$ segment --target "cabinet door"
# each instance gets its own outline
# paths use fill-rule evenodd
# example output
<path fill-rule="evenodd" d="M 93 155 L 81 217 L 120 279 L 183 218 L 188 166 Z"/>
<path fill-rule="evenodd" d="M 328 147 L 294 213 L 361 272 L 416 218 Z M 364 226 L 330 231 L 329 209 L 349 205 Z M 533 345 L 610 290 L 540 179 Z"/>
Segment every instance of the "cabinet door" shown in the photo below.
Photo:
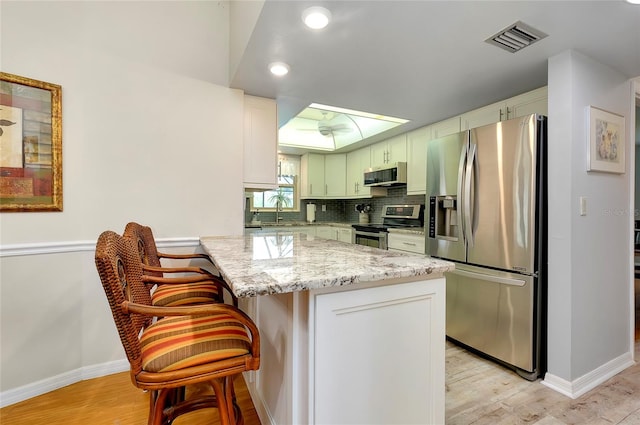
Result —
<path fill-rule="evenodd" d="M 426 194 L 426 152 L 427 142 L 431 139 L 432 129 L 430 125 L 410 132 L 407 136 L 407 144 L 408 148 L 407 163 L 407 194 Z"/>
<path fill-rule="evenodd" d="M 535 113 L 547 116 L 548 110 L 547 99 L 548 101 L 547 86 L 531 91 L 507 100 L 507 110 L 509 119 L 516 118 Z"/>
<path fill-rule="evenodd" d="M 387 163 L 403 162 L 407 162 L 407 137 L 406 133 L 399 135 L 394 137 L 388 140 L 387 155 Z"/>
<path fill-rule="evenodd" d="M 467 130 L 498 122 L 504 119 L 503 114 L 506 109 L 506 103 L 503 101 L 498 102 L 466 113 L 461 116 L 461 126 L 462 130 Z"/>
<path fill-rule="evenodd" d="M 388 238 L 388 250 L 394 250 L 414 253 L 421 254 L 425 254 L 425 236 L 421 235 L 393 233 L 389 233 Z"/>
<path fill-rule="evenodd" d="M 387 163 L 387 149 L 388 145 L 386 141 L 382 141 L 371 146 L 371 166 L 374 167 L 381 166 Z"/>
<path fill-rule="evenodd" d="M 332 154 L 325 156 L 325 171 L 324 175 L 325 185 L 325 195 L 329 197 L 344 197 L 346 189 L 346 154 Z"/>
<path fill-rule="evenodd" d="M 346 195 L 355 197 L 370 196 L 370 188 L 364 186 L 364 170 L 370 168 L 371 164 L 371 158 L 370 160 L 371 151 L 371 147 L 367 147 L 350 152 L 346 155 L 347 171 Z"/>
<path fill-rule="evenodd" d="M 243 164 L 244 176 L 244 188 L 261 189 L 270 189 L 277 188 L 277 109 L 275 100 L 246 95 L 244 99 L 244 133 L 243 137 L 244 151 L 244 160 Z"/>
<path fill-rule="evenodd" d="M 318 154 L 304 154 L 301 159 L 301 198 L 317 198 L 324 197 L 325 193 L 325 184 L 324 180 L 325 166 L 325 162 L 324 155 Z"/>
<path fill-rule="evenodd" d="M 451 118 L 431 125 L 432 133 L 432 138 L 438 138 L 460 132 L 461 128 L 460 117 L 456 115 L 456 117 Z"/>
<path fill-rule="evenodd" d="M 344 242 L 348 243 L 352 243 L 352 229 L 346 228 L 339 228 L 338 231 L 338 240 Z"/>
<path fill-rule="evenodd" d="M 319 238 L 335 240 L 337 240 L 338 236 L 337 232 L 337 228 L 328 226 L 322 226 L 316 228 L 316 236 Z"/>

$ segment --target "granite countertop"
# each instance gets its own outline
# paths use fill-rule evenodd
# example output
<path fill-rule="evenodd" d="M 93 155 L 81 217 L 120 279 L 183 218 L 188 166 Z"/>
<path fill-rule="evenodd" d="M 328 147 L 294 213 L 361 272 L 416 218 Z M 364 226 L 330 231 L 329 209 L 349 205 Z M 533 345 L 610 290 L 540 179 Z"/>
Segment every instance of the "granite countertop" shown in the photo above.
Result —
<path fill-rule="evenodd" d="M 315 226 L 324 226 L 341 227 L 350 228 L 353 223 L 330 222 L 315 222 L 311 223 L 304 221 L 285 221 L 277 223 L 273 222 L 261 222 L 258 224 L 246 223 L 244 228 L 269 227 L 282 227 Z"/>
<path fill-rule="evenodd" d="M 229 284 L 236 296 L 243 297 L 292 292 L 327 287 L 348 285 L 363 282 L 432 275 L 436 277 L 455 268 L 453 263 L 418 255 L 414 255 L 317 238 L 298 233 L 282 233 L 274 232 L 242 236 L 206 236 L 199 238 L 202 246 L 212 259 L 223 277 Z"/>

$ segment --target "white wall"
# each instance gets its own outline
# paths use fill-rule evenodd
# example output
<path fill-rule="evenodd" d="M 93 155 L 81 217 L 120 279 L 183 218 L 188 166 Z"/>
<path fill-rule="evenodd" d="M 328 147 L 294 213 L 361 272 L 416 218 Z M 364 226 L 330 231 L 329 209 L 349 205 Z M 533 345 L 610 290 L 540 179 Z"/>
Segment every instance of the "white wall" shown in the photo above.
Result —
<path fill-rule="evenodd" d="M 634 153 L 630 128 L 632 105 L 630 80 L 616 71 L 574 51 L 568 51 L 549 59 L 549 286 L 548 373 L 571 383 L 611 361 L 632 354 L 630 291 L 632 248 L 631 242 L 633 213 L 632 184 L 634 177 Z M 591 105 L 626 116 L 626 172 L 620 175 L 586 171 L 586 150 L 587 144 L 586 108 Z M 579 199 L 582 195 L 587 198 L 587 216 L 579 216 Z"/>
<path fill-rule="evenodd" d="M 204 234 L 241 234 L 243 221 L 242 154 L 243 93 L 220 85 L 228 80 L 228 4 L 221 2 L 1 2 L 1 65 L 3 71 L 62 85 L 64 212 L 1 214 L 0 328 L 0 393 L 4 396 L 27 385 L 124 357 L 93 262 L 92 247 L 101 231 L 109 229 L 122 233 L 126 223 L 133 220 L 150 225 L 158 238 L 192 239 Z M 43 242 L 45 250 L 79 244 L 66 252 L 25 255 L 6 254 L 14 248 Z"/>

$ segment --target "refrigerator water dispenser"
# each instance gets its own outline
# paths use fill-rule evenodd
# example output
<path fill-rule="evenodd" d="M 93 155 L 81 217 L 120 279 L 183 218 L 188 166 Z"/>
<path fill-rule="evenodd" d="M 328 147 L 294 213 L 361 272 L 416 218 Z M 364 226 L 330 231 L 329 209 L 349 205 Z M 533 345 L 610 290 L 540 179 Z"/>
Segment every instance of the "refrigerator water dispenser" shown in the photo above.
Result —
<path fill-rule="evenodd" d="M 431 196 L 429 204 L 430 211 L 429 216 L 429 237 L 457 241 L 459 235 L 457 209 L 457 201 L 456 196 L 450 196 Z"/>

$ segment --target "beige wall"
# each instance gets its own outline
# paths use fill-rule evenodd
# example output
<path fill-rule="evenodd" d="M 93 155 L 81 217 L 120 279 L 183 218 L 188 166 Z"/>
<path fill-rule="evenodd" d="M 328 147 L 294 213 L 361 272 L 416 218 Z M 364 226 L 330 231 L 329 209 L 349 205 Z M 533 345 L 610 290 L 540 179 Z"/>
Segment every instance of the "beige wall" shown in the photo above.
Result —
<path fill-rule="evenodd" d="M 0 332 L 0 391 L 2 403 L 37 384 L 55 384 L 87 375 L 92 366 L 125 359 L 93 263 L 93 246 L 99 233 L 107 229 L 121 232 L 128 221 L 134 220 L 151 225 L 159 239 L 176 238 L 191 246 L 200 234 L 241 234 L 243 219 L 242 154 L 243 92 L 224 87 L 228 73 L 228 4 L 221 2 L 1 2 L 0 64 L 3 71 L 62 85 L 63 106 L 63 176 L 64 212 L 55 213 L 4 213 L 0 215 Z"/>

